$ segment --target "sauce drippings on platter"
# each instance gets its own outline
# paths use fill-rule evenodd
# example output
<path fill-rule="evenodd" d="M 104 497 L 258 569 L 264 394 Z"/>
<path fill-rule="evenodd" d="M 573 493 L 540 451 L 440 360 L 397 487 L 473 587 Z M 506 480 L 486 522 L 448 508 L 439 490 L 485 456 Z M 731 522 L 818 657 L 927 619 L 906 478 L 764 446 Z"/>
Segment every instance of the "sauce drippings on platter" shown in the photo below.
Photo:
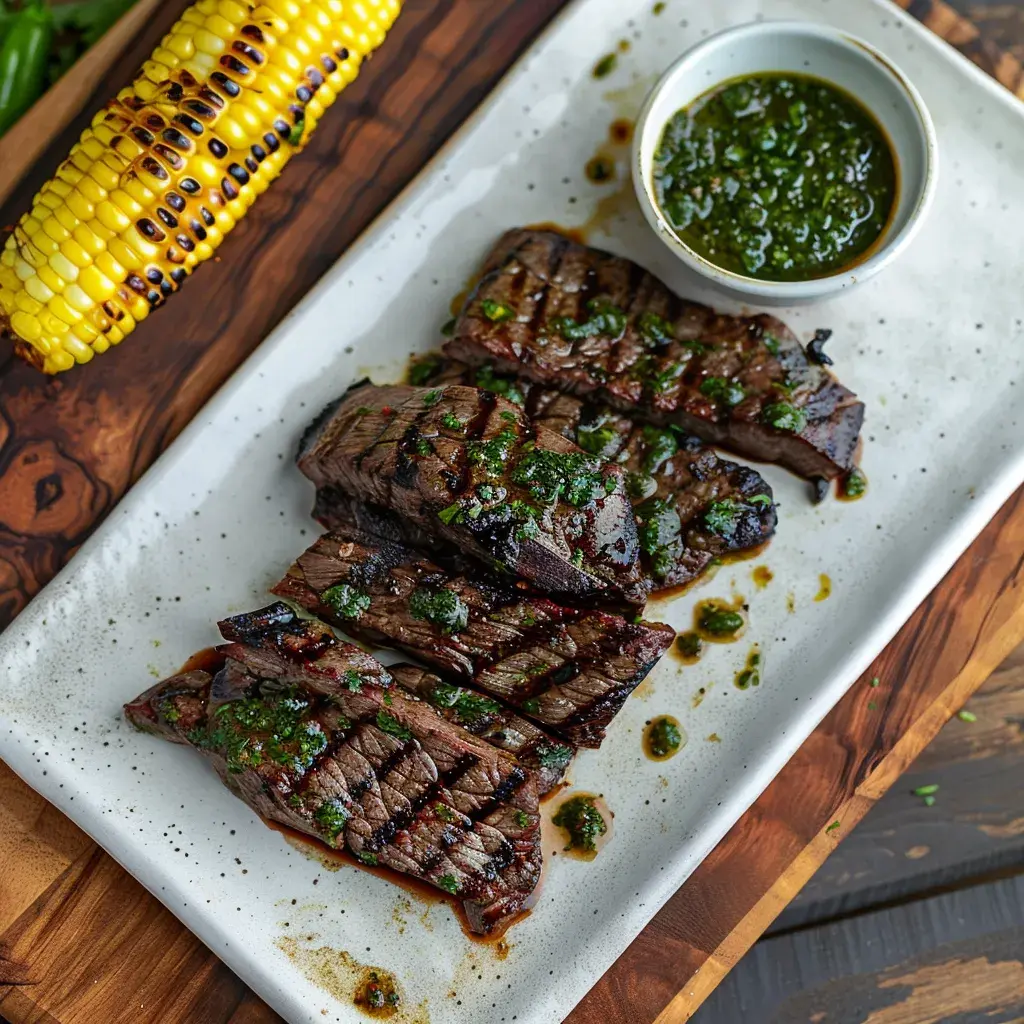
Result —
<path fill-rule="evenodd" d="M 748 607 L 743 597 L 736 596 L 731 603 L 719 598 L 710 598 L 698 603 L 694 610 L 694 626 L 693 631 L 702 640 L 715 643 L 732 643 L 739 639 L 746 630 Z"/>
<path fill-rule="evenodd" d="M 301 944 L 297 937 L 285 934 L 276 941 L 276 945 L 311 983 L 329 994 L 339 1002 L 351 1004 L 362 1014 L 371 1019 L 382 1020 L 392 1019 L 403 1024 L 428 1024 L 429 1018 L 424 1006 L 408 1008 L 402 986 L 392 973 L 382 968 L 363 964 L 346 951 L 323 945 L 309 946 Z"/>
<path fill-rule="evenodd" d="M 742 691 L 760 685 L 762 662 L 760 648 L 755 644 L 751 648 L 744 666 L 735 676 L 735 686 Z"/>
<path fill-rule="evenodd" d="M 204 671 L 214 674 L 224 666 L 225 660 L 224 654 L 218 651 L 213 647 L 208 647 L 197 652 L 188 658 L 179 670 L 179 674 L 184 674 L 193 671 Z"/>
<path fill-rule="evenodd" d="M 837 499 L 843 501 L 856 501 L 863 497 L 867 491 L 868 485 L 867 477 L 859 467 L 853 467 L 837 481 Z"/>
<path fill-rule="evenodd" d="M 752 579 L 755 585 L 759 589 L 765 589 L 775 576 L 767 565 L 759 565 L 752 570 Z"/>
<path fill-rule="evenodd" d="M 651 720 L 646 726 L 643 741 L 643 748 L 646 756 L 652 761 L 665 761 L 675 756 L 687 743 L 687 734 L 676 718 L 669 715 L 662 715 Z"/>
<path fill-rule="evenodd" d="M 698 632 L 690 630 L 679 634 L 671 649 L 673 655 L 676 659 L 684 664 L 694 664 L 699 661 L 706 645 Z"/>
<path fill-rule="evenodd" d="M 826 574 L 820 574 L 819 579 L 819 590 L 814 599 L 815 602 L 822 602 L 826 600 L 830 597 L 832 590 L 832 582 L 830 577 Z"/>
<path fill-rule="evenodd" d="M 592 861 L 610 838 L 612 813 L 600 794 L 577 793 L 560 803 L 551 819 L 553 824 L 561 828 L 566 838 L 566 844 L 562 852 L 580 860 Z"/>

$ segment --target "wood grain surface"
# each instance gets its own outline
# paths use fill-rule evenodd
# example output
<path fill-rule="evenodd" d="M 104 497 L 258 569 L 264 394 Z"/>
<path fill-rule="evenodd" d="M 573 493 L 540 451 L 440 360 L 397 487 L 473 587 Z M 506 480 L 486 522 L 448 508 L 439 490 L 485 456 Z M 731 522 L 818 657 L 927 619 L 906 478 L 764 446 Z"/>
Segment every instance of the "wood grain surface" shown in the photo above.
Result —
<path fill-rule="evenodd" d="M 150 320 L 122 349 L 56 381 L 47 381 L 6 355 L 0 365 L 0 619 L 8 622 L 56 571 L 210 395 L 471 111 L 560 5 L 560 0 L 412 0 L 382 50 L 330 114 L 326 124 L 220 250 L 221 261 L 203 267 L 172 306 Z M 885 682 L 868 702 L 863 684 L 851 691 L 758 802 L 573 1013 L 573 1024 L 685 1020 L 958 707 L 1024 636 L 1024 594 L 1019 552 L 1024 549 L 1024 497 L 1015 495 L 881 658 L 874 671 Z M 0 766 L 0 1014 L 13 1024 L 94 1022 L 250 1024 L 277 1019 L 222 964 L 72 824 Z M 1015 91 L 1022 88 L 1020 65 L 945 4 L 900 0 L 916 15 Z M 122 84 L 185 4 L 169 0 L 97 87 L 87 111 Z M 0 216 L 8 224 L 78 133 L 80 118 L 54 144 Z"/>

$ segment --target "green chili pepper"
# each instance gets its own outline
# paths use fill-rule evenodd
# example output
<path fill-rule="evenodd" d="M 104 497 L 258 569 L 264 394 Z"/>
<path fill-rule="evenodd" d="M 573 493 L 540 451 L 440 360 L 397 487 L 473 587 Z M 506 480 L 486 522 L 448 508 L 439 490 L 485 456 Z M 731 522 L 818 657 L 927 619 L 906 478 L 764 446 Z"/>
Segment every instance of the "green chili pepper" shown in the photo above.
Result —
<path fill-rule="evenodd" d="M 53 18 L 49 8 L 37 2 L 22 9 L 11 25 L 0 48 L 0 135 L 7 131 L 45 90 L 47 62 L 53 35 Z"/>

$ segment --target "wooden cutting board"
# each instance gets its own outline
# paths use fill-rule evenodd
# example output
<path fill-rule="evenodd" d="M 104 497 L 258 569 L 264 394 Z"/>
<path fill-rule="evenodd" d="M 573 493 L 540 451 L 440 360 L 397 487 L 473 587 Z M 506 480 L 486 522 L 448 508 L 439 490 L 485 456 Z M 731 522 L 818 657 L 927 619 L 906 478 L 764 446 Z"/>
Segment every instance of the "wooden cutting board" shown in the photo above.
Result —
<path fill-rule="evenodd" d="M 557 9 L 562 0 L 411 0 L 383 50 L 342 98 L 310 145 L 222 247 L 220 262 L 205 266 L 177 300 L 118 351 L 58 380 L 45 380 L 6 354 L 0 357 L 0 621 L 7 622 L 45 584 L 219 385 L 469 114 Z M 571 1015 L 572 1024 L 666 1024 L 685 1020 L 947 719 L 1024 636 L 1024 492 L 1006 505 L 869 671 L 881 685 L 857 684 L 808 740 L 784 771 Z M 201 1024 L 254 1024 L 279 1020 L 231 972 L 76 827 L 0 765 L 0 1014 L 13 1024 Z M 899 0 L 915 15 L 1014 91 L 1024 95 L 1021 65 L 948 7 L 934 0 Z M 165 0 L 109 69 L 82 86 L 83 110 L 91 111 L 128 78 L 185 4 L 182 0 Z M 69 146 L 88 113 L 63 130 L 0 215 L 0 224 L 9 224 Z M 444 1019 L 444 1007 L 433 1007 L 434 1024 Z"/>

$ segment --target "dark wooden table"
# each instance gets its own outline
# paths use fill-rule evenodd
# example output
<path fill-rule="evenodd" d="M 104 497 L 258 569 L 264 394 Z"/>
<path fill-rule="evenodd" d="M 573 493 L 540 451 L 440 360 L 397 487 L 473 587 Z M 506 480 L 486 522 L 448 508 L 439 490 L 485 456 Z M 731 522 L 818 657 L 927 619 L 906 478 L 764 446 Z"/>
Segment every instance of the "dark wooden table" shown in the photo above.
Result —
<path fill-rule="evenodd" d="M 916 1022 L 1024 1019 L 1022 857 L 1024 849 L 1024 655 L 1016 653 L 974 698 L 975 723 L 953 719 L 909 776 L 899 777 L 944 724 L 1024 637 L 1024 495 L 1016 495 L 871 669 L 885 684 L 869 696 L 856 686 L 801 749 L 790 765 L 570 1017 L 574 1024 L 666 1024 L 687 1019 L 725 977 L 699 1018 L 708 1021 Z M 342 99 L 319 134 L 185 292 L 117 353 L 52 383 L 0 355 L 0 617 L 8 621 L 57 570 L 222 381 L 463 120 L 562 1 L 411 0 L 385 48 Z M 0 765 L 0 1013 L 14 1024 L 269 1022 L 277 1017 L 79 830 Z M 964 5 L 962 15 L 935 0 L 899 0 L 913 14 L 1024 96 L 1022 2 Z M 185 3 L 169 0 L 96 89 L 89 110 L 125 80 Z M 6 224 L 66 149 L 83 121 L 78 118 L 0 215 Z M 928 809 L 907 791 L 925 782 L 939 782 L 938 800 Z M 770 929 L 736 971 L 726 973 Z M 866 710 L 869 702 L 884 707 L 882 719 Z"/>

